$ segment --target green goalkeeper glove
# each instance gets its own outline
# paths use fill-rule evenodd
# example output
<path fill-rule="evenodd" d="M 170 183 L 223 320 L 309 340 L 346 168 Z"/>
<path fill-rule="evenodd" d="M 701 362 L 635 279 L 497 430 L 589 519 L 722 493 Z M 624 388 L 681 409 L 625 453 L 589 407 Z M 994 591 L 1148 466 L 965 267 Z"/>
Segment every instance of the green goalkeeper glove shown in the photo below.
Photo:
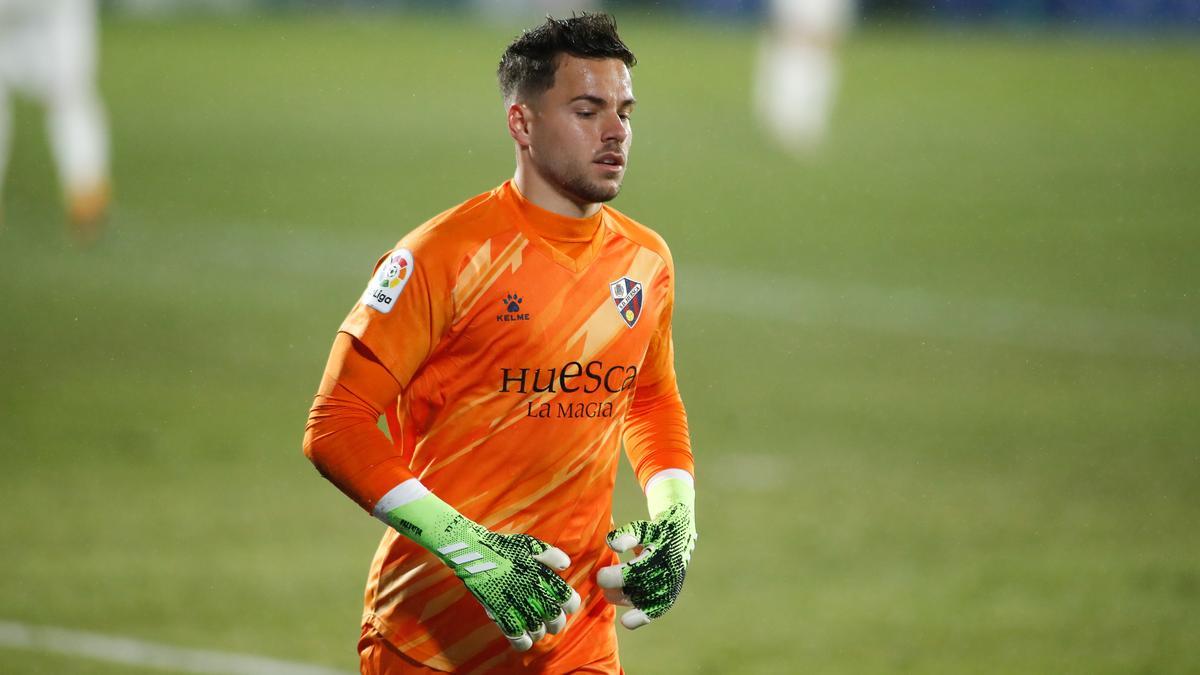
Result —
<path fill-rule="evenodd" d="M 374 515 L 433 554 L 454 571 L 517 651 L 526 651 L 547 633 L 556 634 L 566 626 L 566 615 L 577 611 L 581 602 L 580 596 L 555 572 L 565 570 L 571 562 L 563 551 L 529 535 L 495 533 L 467 518 L 433 494 L 415 479 L 410 479 L 387 493 L 374 508 Z"/>
<path fill-rule="evenodd" d="M 646 494 L 651 520 L 634 521 L 608 533 L 607 543 L 615 552 L 622 553 L 640 545 L 643 551 L 629 562 L 602 568 L 597 575 L 597 581 L 609 603 L 634 607 L 622 615 L 621 622 L 627 629 L 636 629 L 665 614 L 675 602 L 681 590 L 698 534 L 696 530 L 694 508 L 695 492 L 691 475 L 682 470 L 672 469 L 657 473 L 647 484 Z"/>

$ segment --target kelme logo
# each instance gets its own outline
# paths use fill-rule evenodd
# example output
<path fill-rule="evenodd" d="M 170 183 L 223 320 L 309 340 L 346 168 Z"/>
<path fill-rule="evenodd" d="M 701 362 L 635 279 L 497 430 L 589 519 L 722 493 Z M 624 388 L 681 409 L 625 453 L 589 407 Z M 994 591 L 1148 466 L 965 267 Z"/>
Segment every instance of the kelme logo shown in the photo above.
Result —
<path fill-rule="evenodd" d="M 496 316 L 497 322 L 524 321 L 528 321 L 530 317 L 529 313 L 522 313 L 520 308 L 525 299 L 514 292 L 510 292 L 500 301 L 504 308 L 504 312 Z"/>

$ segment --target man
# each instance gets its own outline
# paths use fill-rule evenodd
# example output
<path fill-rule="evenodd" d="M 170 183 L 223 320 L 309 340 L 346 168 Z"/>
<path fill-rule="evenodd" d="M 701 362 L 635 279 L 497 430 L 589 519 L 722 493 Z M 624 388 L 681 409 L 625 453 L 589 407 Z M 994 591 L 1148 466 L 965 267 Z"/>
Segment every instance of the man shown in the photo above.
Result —
<path fill-rule="evenodd" d="M 548 21 L 518 37 L 506 50 L 497 70 L 517 159 L 514 178 L 439 215 L 410 233 L 380 260 L 365 292 L 340 328 L 308 421 L 304 450 L 320 471 L 352 499 L 389 525 L 370 570 L 360 651 L 363 673 L 480 672 L 619 673 L 613 603 L 633 606 L 620 619 L 628 629 L 644 625 L 669 610 L 681 588 L 695 538 L 693 466 L 685 414 L 675 381 L 671 327 L 675 270 L 666 245 L 655 233 L 603 204 L 618 195 L 629 154 L 634 101 L 629 69 L 636 61 L 606 14 Z M 621 440 L 646 494 L 651 517 L 611 531 L 611 500 Z M 616 554 L 641 545 L 639 557 L 621 565 Z M 387 415 L 391 441 L 376 427 L 379 415 Z"/>
<path fill-rule="evenodd" d="M 96 9 L 93 0 L 0 0 L 0 189 L 8 154 L 10 118 L 8 101 L 9 89 L 23 93 L 37 100 L 46 109 L 48 130 L 74 238 L 81 243 L 89 244 L 99 237 L 101 225 L 109 203 L 108 139 L 104 113 L 95 86 L 95 65 Z"/>

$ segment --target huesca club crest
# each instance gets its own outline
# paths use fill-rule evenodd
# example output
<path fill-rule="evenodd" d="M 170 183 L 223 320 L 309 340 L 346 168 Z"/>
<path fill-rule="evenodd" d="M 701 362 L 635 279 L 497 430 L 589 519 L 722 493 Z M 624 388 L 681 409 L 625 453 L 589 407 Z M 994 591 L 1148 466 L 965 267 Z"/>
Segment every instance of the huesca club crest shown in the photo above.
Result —
<path fill-rule="evenodd" d="M 619 315 L 629 328 L 633 328 L 639 318 L 643 308 L 643 288 L 642 284 L 627 277 L 623 277 L 618 280 L 610 283 L 610 292 Z"/>

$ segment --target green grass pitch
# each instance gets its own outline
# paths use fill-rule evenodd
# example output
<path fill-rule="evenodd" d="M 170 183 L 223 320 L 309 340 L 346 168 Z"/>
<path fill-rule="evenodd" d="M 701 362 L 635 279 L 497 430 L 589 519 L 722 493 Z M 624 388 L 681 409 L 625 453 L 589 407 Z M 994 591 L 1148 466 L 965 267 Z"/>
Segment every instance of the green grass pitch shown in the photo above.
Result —
<path fill-rule="evenodd" d="M 637 53 L 635 139 L 626 190 L 615 206 L 658 229 L 671 244 L 681 272 L 676 359 L 698 455 L 700 542 L 680 604 L 658 624 L 620 638 L 629 673 L 1180 673 L 1200 670 L 1194 637 L 1200 634 L 1200 160 L 1200 48 L 1191 42 L 864 29 L 847 46 L 834 139 L 818 157 L 800 162 L 777 153 L 756 132 L 747 108 L 755 37 L 749 29 L 628 19 L 622 32 Z M 40 121 L 28 103 L 19 107 L 0 249 L 0 619 L 354 668 L 362 583 L 381 528 L 319 477 L 298 451 L 305 415 L 335 328 L 364 285 L 374 260 L 410 227 L 511 175 L 512 155 L 491 73 L 511 30 L 425 18 L 368 20 L 325 18 L 106 24 L 102 84 L 112 119 L 118 201 L 109 238 L 90 252 L 67 246 Z M 129 668 L 0 648 L 0 671 L 131 673 Z M 627 471 L 617 495 L 619 518 L 640 516 L 643 507 Z"/>

